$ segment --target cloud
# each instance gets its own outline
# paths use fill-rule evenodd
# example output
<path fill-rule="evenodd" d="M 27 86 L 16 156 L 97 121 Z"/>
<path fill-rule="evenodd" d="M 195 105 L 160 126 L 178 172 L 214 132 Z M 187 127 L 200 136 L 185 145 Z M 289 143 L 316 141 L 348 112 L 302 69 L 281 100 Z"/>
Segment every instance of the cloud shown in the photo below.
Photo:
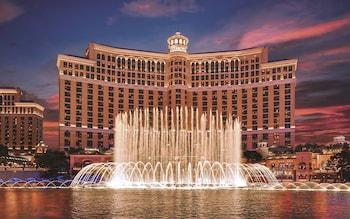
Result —
<path fill-rule="evenodd" d="M 117 22 L 118 18 L 118 16 L 116 15 L 112 15 L 114 16 L 109 16 L 107 19 L 106 23 L 108 26 L 112 25 Z"/>
<path fill-rule="evenodd" d="M 260 27 L 243 35 L 238 48 L 245 48 L 250 47 L 263 46 L 271 44 L 276 44 L 283 43 L 289 41 L 300 40 L 317 37 L 321 36 L 326 34 L 340 29 L 350 25 L 350 18 L 345 18 L 341 19 L 317 24 L 312 26 L 304 27 L 297 27 L 297 22 L 299 25 L 299 22 L 291 21 L 279 21 L 271 22 Z"/>
<path fill-rule="evenodd" d="M 17 17 L 23 13 L 23 10 L 19 7 L 13 3 L 5 0 L 0 0 L 0 24 L 9 22 L 13 20 Z"/>
<path fill-rule="evenodd" d="M 318 75 L 323 74 L 329 74 L 329 70 L 328 67 L 336 66 L 340 64 L 346 64 L 350 63 L 350 46 L 342 45 L 343 46 L 328 48 L 321 48 L 316 51 L 312 51 L 308 50 L 304 53 L 299 56 L 298 68 L 304 70 L 308 72 L 311 77 L 313 72 Z"/>
<path fill-rule="evenodd" d="M 50 149 L 58 149 L 58 132 L 59 102 L 59 97 L 58 93 L 54 94 L 47 99 L 46 102 L 46 107 L 44 120 L 43 125 L 43 130 L 44 142 L 48 145 L 49 145 Z"/>
<path fill-rule="evenodd" d="M 196 5 L 195 0 L 136 0 L 129 3 L 124 3 L 122 9 L 121 7 L 121 12 L 129 16 L 154 18 L 161 17 L 169 17 L 175 15 L 179 13 L 192 13 L 198 11 L 199 7 Z"/>
<path fill-rule="evenodd" d="M 345 116 L 348 111 L 349 109 L 350 111 L 350 105 L 346 105 L 344 106 L 331 106 L 327 107 L 311 108 L 307 108 L 297 109 L 296 108 L 295 113 L 297 117 L 308 116 L 313 116 L 313 118 L 318 118 L 318 115 L 338 116 L 341 117 Z"/>
<path fill-rule="evenodd" d="M 341 77 L 338 80 L 334 79 L 324 79 L 306 80 L 297 84 L 296 93 L 296 108 L 301 109 L 313 107 L 317 108 L 321 107 L 338 106 L 350 105 L 350 98 L 347 96 L 350 92 L 350 88 L 349 83 L 347 78 Z"/>
<path fill-rule="evenodd" d="M 43 124 L 43 129 L 44 143 L 48 145 L 50 149 L 57 149 L 58 151 L 58 122 L 52 122 L 44 121 Z"/>
<path fill-rule="evenodd" d="M 49 109 L 58 110 L 59 108 L 59 94 L 57 93 L 52 95 L 47 99 L 47 106 Z"/>
<path fill-rule="evenodd" d="M 350 115 L 350 103 L 349 105 L 339 106 L 332 106 L 316 108 L 312 108 L 296 109 L 296 138 L 298 144 L 302 144 L 307 142 L 311 143 L 313 142 L 326 144 L 332 140 L 332 138 L 338 135 L 350 135 L 350 129 L 349 125 Z"/>

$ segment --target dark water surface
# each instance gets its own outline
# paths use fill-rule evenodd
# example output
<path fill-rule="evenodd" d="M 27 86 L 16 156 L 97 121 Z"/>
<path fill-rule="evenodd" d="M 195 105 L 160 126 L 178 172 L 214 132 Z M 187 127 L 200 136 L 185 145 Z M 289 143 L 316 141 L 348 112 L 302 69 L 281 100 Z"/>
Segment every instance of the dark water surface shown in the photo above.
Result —
<path fill-rule="evenodd" d="M 350 218 L 350 192 L 294 191 L 245 190 L 174 190 L 142 189 L 136 190 L 92 189 L 21 189 L 8 188 L 0 190 L 0 218 L 89 218 L 215 218 L 324 218 L 331 219 Z"/>

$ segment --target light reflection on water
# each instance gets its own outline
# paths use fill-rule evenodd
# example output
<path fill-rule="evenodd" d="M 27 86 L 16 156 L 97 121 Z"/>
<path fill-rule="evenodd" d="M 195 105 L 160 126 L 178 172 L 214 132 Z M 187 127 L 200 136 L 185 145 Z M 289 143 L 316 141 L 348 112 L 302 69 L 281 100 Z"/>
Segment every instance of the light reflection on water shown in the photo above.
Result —
<path fill-rule="evenodd" d="M 1 218 L 328 218 L 350 218 L 350 194 L 345 192 L 287 191 L 249 190 L 221 190 L 167 190 L 149 189 L 129 190 L 95 189 L 0 189 L 0 212 Z"/>

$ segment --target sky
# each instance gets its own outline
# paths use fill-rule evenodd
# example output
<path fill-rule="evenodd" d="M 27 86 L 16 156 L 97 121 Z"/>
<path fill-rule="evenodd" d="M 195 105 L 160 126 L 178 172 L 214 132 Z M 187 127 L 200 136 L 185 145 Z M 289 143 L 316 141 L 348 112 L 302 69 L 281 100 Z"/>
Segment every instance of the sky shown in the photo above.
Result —
<path fill-rule="evenodd" d="M 314 143 L 325 144 L 332 141 L 333 137 L 340 135 L 350 139 L 350 0 L 290 0 L 286 1 L 272 0 L 222 0 L 218 1 L 200 0 L 101 0 L 97 1 L 73 0 L 0 0 L 0 87 L 19 87 L 25 92 L 27 99 L 35 100 L 46 108 L 44 123 L 44 142 L 53 148 L 58 146 L 58 74 L 56 63 L 58 54 L 67 54 L 83 56 L 90 41 L 115 47 L 160 52 L 167 52 L 167 38 L 178 31 L 189 38 L 189 53 L 235 50 L 263 46 L 267 46 L 269 51 L 269 61 L 298 58 L 296 97 L 296 144 Z"/>

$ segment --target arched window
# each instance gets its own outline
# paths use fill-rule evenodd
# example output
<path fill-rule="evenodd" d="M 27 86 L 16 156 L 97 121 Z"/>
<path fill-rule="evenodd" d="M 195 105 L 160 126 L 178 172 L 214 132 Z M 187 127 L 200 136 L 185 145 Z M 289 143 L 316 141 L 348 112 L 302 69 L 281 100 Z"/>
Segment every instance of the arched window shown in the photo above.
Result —
<path fill-rule="evenodd" d="M 304 162 L 300 162 L 299 165 L 299 169 L 301 170 L 305 170 L 306 168 L 306 163 Z"/>
<path fill-rule="evenodd" d="M 157 72 L 160 72 L 160 62 L 157 62 Z"/>
<path fill-rule="evenodd" d="M 129 59 L 127 59 L 127 69 L 131 69 L 131 60 Z"/>
<path fill-rule="evenodd" d="M 135 70 L 135 59 L 132 59 L 132 70 Z"/>
<path fill-rule="evenodd" d="M 139 59 L 137 62 L 137 70 L 140 71 L 141 69 L 141 61 Z"/>
<path fill-rule="evenodd" d="M 125 67 L 125 58 L 122 58 L 122 65 L 121 65 L 124 70 Z"/>
<path fill-rule="evenodd" d="M 238 71 L 239 69 L 239 61 L 237 60 L 235 60 L 235 71 Z"/>
<path fill-rule="evenodd" d="M 117 65 L 119 69 L 121 66 L 121 60 L 118 56 L 117 61 Z"/>
<path fill-rule="evenodd" d="M 145 62 L 146 61 L 142 60 L 142 71 L 145 72 Z"/>
<path fill-rule="evenodd" d="M 161 72 L 164 73 L 165 66 L 164 62 L 162 62 L 161 67 Z"/>

